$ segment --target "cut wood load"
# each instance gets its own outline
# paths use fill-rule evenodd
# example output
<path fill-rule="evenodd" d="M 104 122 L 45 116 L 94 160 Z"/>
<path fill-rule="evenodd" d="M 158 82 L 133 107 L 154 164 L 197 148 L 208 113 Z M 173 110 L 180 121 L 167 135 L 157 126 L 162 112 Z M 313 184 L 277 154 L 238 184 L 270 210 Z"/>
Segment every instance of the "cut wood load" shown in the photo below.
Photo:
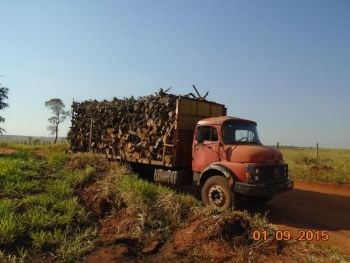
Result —
<path fill-rule="evenodd" d="M 204 101 L 203 98 L 196 99 L 188 98 L 188 96 L 178 96 L 161 91 L 153 95 L 135 98 L 114 99 L 110 101 L 99 101 L 93 100 L 81 102 L 73 102 L 72 107 L 72 125 L 69 134 L 70 143 L 72 151 L 93 151 L 99 153 L 105 153 L 108 159 L 115 160 L 119 159 L 136 162 L 140 162 L 168 166 L 175 166 L 176 156 L 176 148 L 180 151 L 182 146 L 180 142 L 186 143 L 185 148 L 191 145 L 193 131 L 196 121 L 203 117 L 224 115 L 222 108 L 225 109 L 223 105 Z M 207 105 L 212 104 L 209 111 L 202 112 L 201 105 L 193 104 L 193 101 Z M 179 122 L 181 113 L 179 110 L 181 104 L 185 115 L 189 115 Z M 220 110 L 216 109 L 213 105 L 220 105 Z M 177 164 L 181 159 L 179 156 Z"/>

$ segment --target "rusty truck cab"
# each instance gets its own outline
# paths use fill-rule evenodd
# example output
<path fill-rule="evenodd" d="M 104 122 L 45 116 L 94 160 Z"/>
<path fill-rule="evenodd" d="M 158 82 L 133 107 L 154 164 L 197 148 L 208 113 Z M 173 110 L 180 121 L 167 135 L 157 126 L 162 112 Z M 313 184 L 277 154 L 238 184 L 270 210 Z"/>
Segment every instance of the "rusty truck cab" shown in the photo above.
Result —
<path fill-rule="evenodd" d="M 263 146 L 259 139 L 256 127 L 256 122 L 244 119 L 224 116 L 201 119 L 197 124 L 193 139 L 192 150 L 192 169 L 194 173 L 194 179 L 201 186 L 202 198 L 205 205 L 211 205 L 222 208 L 226 208 L 233 207 L 238 199 L 238 195 L 252 197 L 258 202 L 264 202 L 269 200 L 275 194 L 280 192 L 287 191 L 293 188 L 293 181 L 288 178 L 288 166 L 283 160 L 282 154 L 278 150 Z"/>

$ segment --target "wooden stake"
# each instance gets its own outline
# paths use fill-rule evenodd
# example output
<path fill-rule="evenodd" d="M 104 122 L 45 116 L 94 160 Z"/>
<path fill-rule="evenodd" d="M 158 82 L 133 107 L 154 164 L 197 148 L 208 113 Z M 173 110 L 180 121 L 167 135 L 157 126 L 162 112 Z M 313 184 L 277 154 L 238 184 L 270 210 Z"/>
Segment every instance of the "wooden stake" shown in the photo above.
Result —
<path fill-rule="evenodd" d="M 91 151 L 92 136 L 93 121 L 93 118 L 91 118 L 90 126 L 89 141 L 89 151 Z"/>

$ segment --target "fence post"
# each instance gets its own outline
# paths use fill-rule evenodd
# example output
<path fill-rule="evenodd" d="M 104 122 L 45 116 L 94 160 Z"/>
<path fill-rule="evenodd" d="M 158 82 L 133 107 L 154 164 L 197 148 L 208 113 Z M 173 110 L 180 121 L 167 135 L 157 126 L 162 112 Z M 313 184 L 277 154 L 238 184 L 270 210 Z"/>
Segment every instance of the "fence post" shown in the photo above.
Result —
<path fill-rule="evenodd" d="M 277 149 L 279 149 L 279 142 L 277 142 Z"/>
<path fill-rule="evenodd" d="M 93 118 L 91 117 L 90 127 L 89 142 L 89 152 L 91 152 L 92 137 L 93 123 Z"/>
<path fill-rule="evenodd" d="M 318 159 L 319 155 L 319 145 L 320 144 L 316 143 L 316 159 Z"/>

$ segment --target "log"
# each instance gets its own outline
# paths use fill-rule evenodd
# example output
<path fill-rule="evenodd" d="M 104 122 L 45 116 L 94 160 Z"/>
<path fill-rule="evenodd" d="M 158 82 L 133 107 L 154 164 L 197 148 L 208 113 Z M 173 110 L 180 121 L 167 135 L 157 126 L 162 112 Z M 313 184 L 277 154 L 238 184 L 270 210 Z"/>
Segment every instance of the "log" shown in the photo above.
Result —
<path fill-rule="evenodd" d="M 174 129 L 176 110 L 176 100 L 178 96 L 171 94 L 167 94 L 162 90 L 154 95 L 136 98 L 133 97 L 120 99 L 114 98 L 110 101 L 100 101 L 92 100 L 80 102 L 73 102 L 72 107 L 72 124 L 68 136 L 71 148 L 80 151 L 91 151 L 99 153 L 105 153 L 108 159 L 116 159 L 117 157 L 138 159 L 143 158 L 150 160 L 163 161 L 163 150 L 164 144 L 169 144 L 173 143 Z M 173 149 L 168 147 L 164 156 L 164 162 L 170 165 L 173 160 Z"/>

